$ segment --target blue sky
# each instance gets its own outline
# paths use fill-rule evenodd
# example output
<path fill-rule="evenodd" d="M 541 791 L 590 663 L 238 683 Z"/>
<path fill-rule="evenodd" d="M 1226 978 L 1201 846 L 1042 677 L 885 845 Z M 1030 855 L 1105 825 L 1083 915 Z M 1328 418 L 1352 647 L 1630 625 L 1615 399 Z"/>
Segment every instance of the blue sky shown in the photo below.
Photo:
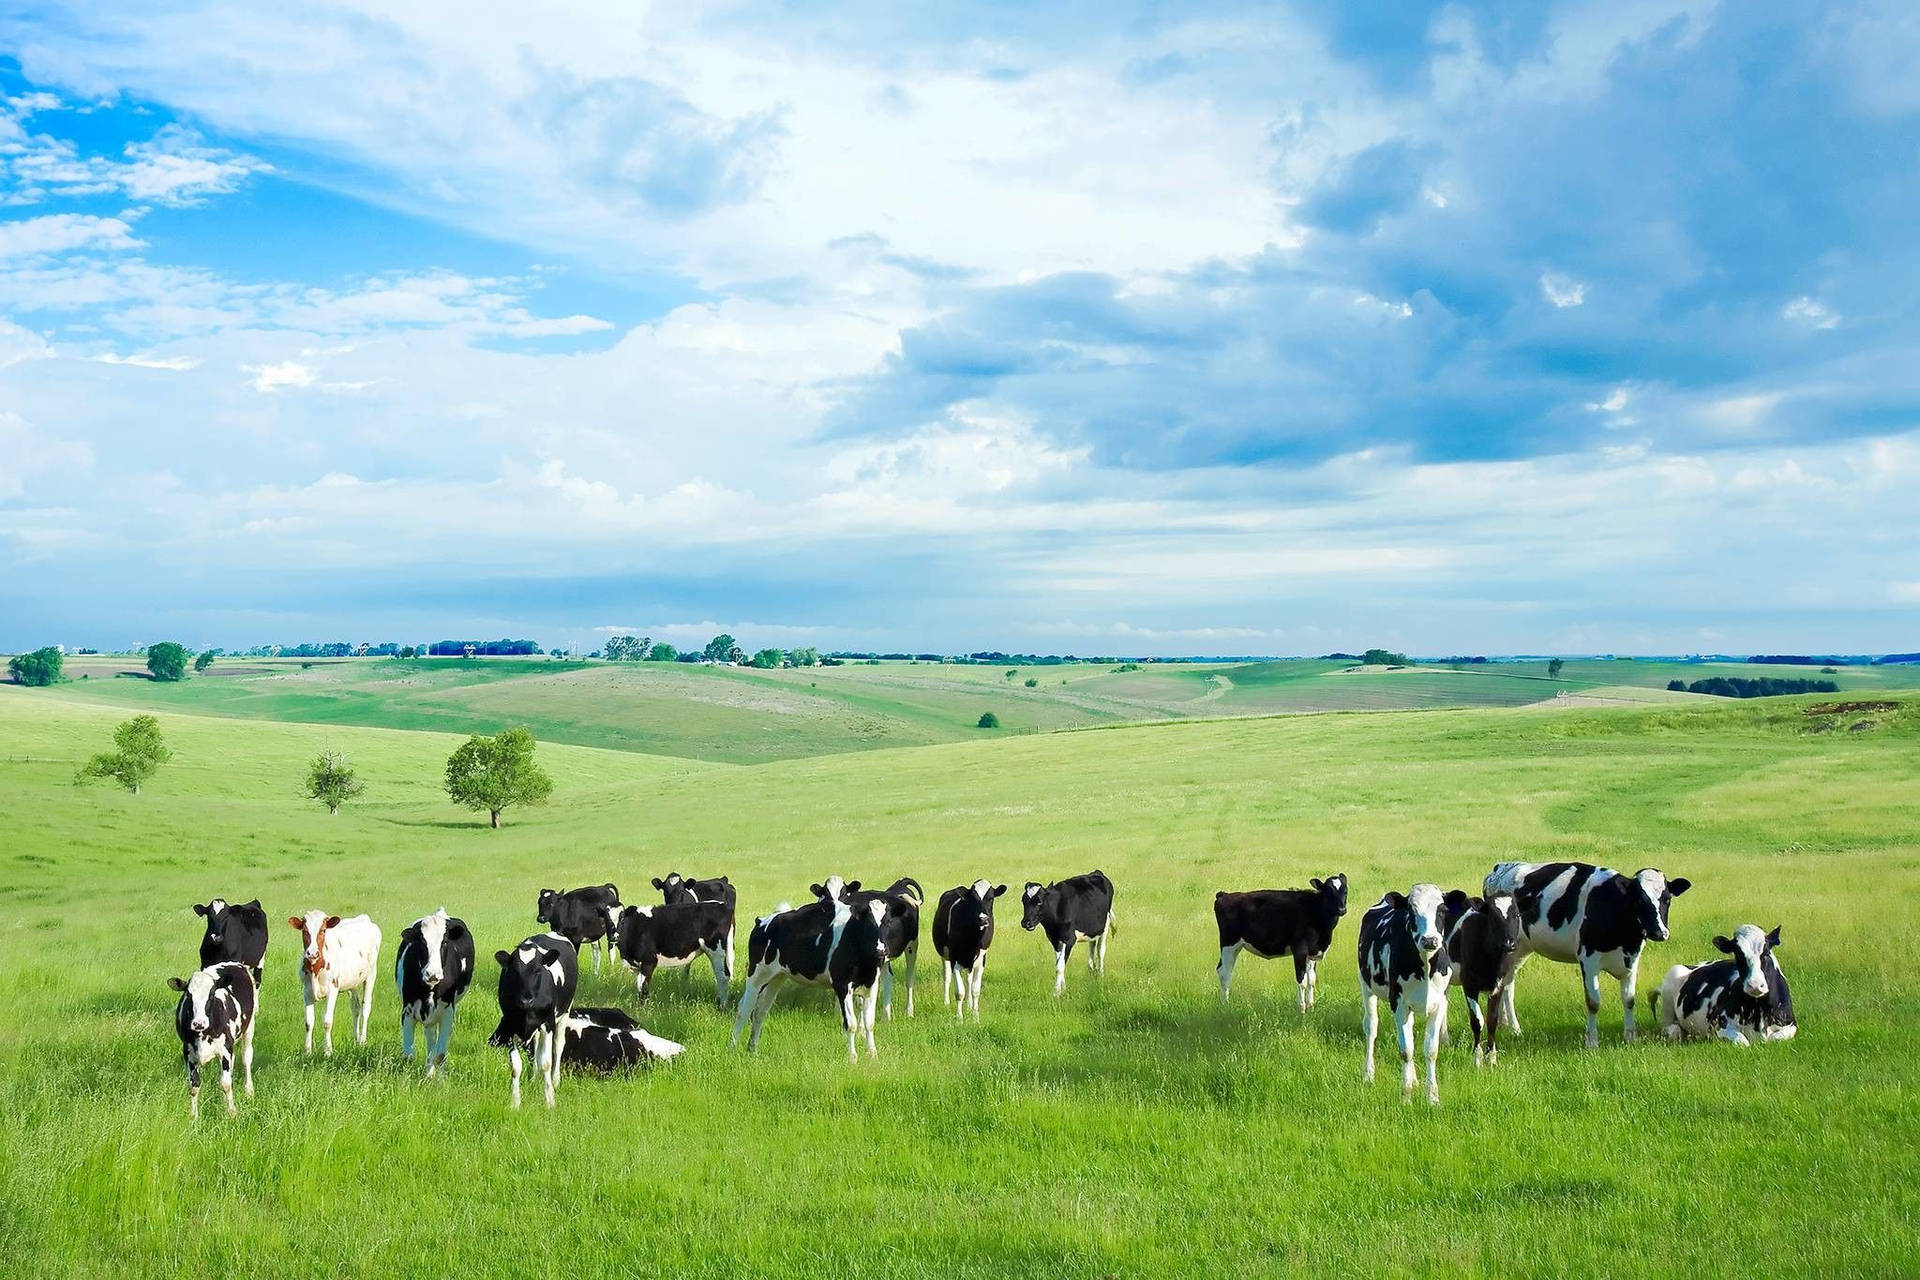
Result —
<path fill-rule="evenodd" d="M 508 635 L 591 645 L 611 629 L 693 640 L 724 627 L 750 643 L 1134 653 L 1306 653 L 1381 643 L 1420 652 L 1870 651 L 1920 648 L 1920 238 L 1920 11 L 1907 4 L 1754 3 L 1143 5 L 309 5 L 287 15 L 229 2 L 105 3 L 5 5 L 0 50 L 0 646 Z"/>

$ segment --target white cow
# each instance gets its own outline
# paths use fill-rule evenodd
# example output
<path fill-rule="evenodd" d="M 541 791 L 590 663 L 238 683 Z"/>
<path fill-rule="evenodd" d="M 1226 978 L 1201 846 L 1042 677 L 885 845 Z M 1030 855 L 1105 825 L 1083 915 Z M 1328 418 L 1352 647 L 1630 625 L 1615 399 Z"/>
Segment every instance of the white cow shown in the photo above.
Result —
<path fill-rule="evenodd" d="M 304 1053 L 313 1051 L 314 1004 L 324 998 L 325 1008 L 323 1022 L 325 1055 L 331 1057 L 331 1035 L 336 999 L 342 990 L 349 992 L 354 1004 L 354 1036 L 360 1044 L 366 1044 L 372 993 L 377 978 L 381 931 L 365 914 L 344 918 L 313 909 L 303 916 L 290 917 L 289 923 L 303 934 L 302 979 L 305 1030 Z"/>

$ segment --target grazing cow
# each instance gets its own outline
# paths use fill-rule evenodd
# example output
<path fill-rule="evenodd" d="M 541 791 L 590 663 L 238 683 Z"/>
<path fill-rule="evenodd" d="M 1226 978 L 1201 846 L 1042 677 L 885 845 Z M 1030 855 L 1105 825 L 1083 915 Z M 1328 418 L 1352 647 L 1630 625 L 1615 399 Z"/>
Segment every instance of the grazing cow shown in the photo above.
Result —
<path fill-rule="evenodd" d="M 1452 984 L 1462 988 L 1473 1036 L 1475 1063 L 1497 1061 L 1496 1032 L 1501 998 L 1517 966 L 1522 927 L 1512 895 L 1499 894 L 1490 898 L 1474 897 L 1448 940 L 1449 957 L 1455 970 Z M 1481 1043 L 1484 1026 L 1484 1057 Z M 1487 997 L 1483 1013 L 1482 997 Z"/>
<path fill-rule="evenodd" d="M 620 1009 L 602 1007 L 574 1008 L 563 1020 L 562 1064 L 604 1074 L 672 1058 L 684 1052 L 685 1046 L 647 1032 Z"/>
<path fill-rule="evenodd" d="M 824 897 L 796 909 L 785 906 L 756 921 L 749 938 L 749 971 L 737 1011 L 731 1041 L 735 1046 L 750 1018 L 752 1029 L 747 1048 L 757 1050 L 764 1020 L 785 980 L 832 988 L 840 1007 L 851 1059 L 857 1063 L 857 1032 L 863 1028 L 869 1056 L 878 1056 L 873 1037 L 878 986 L 889 959 L 885 933 L 888 905 L 880 899 L 866 900 L 857 908 L 841 897 Z M 856 1016 L 855 994 L 863 996 L 864 1010 Z"/>
<path fill-rule="evenodd" d="M 940 896 L 931 929 L 934 948 L 944 963 L 943 1003 L 951 1003 L 956 983 L 960 992 L 955 1017 L 962 1018 L 970 1007 L 977 1021 L 986 954 L 994 935 L 993 901 L 1006 893 L 1008 886 L 981 879 L 968 886 L 953 887 Z"/>
<path fill-rule="evenodd" d="M 905 956 L 906 1016 L 914 1015 L 914 993 L 919 935 L 919 914 L 924 902 L 924 891 L 917 881 L 908 876 L 898 879 L 885 890 L 862 890 L 859 881 L 843 882 L 835 875 L 824 883 L 811 886 L 816 896 L 826 900 L 843 901 L 858 911 L 866 903 L 880 901 L 886 904 L 887 912 L 883 927 L 889 960 L 882 977 L 882 1006 L 886 1020 L 891 1021 L 894 980 L 892 961 Z"/>
<path fill-rule="evenodd" d="M 573 943 L 576 951 L 586 948 L 592 955 L 594 973 L 599 973 L 602 950 L 606 951 L 608 960 L 612 959 L 613 936 L 621 909 L 619 891 L 615 885 L 609 883 L 565 891 L 542 889 L 539 894 L 536 919 Z"/>
<path fill-rule="evenodd" d="M 251 1074 L 256 1007 L 256 989 L 250 968 L 241 962 L 220 962 L 199 970 L 190 979 L 171 978 L 168 986 L 181 993 L 176 1009 L 176 1030 L 180 1038 L 190 1091 L 190 1116 L 197 1118 L 201 1067 L 218 1057 L 221 1064 L 221 1086 L 229 1116 L 235 1113 L 232 1076 L 236 1047 L 243 1065 L 245 1095 L 255 1094 Z"/>
<path fill-rule="evenodd" d="M 1222 1003 L 1228 1002 L 1233 973 L 1239 952 L 1245 951 L 1265 960 L 1290 954 L 1294 961 L 1300 1011 L 1313 1007 L 1317 985 L 1317 963 L 1326 954 L 1337 924 L 1347 910 L 1348 884 L 1343 873 L 1324 879 L 1310 878 L 1310 888 L 1216 893 L 1214 908 L 1220 940 L 1220 959 L 1217 967 Z"/>
<path fill-rule="evenodd" d="M 1654 999 L 1654 1013 L 1668 1038 L 1719 1036 L 1736 1045 L 1792 1039 L 1798 1033 L 1788 985 L 1774 955 L 1781 941 L 1778 925 L 1768 934 L 1753 925 L 1742 925 L 1731 938 L 1715 936 L 1714 946 L 1732 958 L 1693 966 L 1677 965 L 1670 969 Z"/>
<path fill-rule="evenodd" d="M 195 912 L 206 919 L 205 932 L 200 947 L 201 967 L 206 968 L 228 961 L 241 963 L 249 968 L 257 991 L 263 977 L 264 958 L 268 940 L 267 916 L 257 899 L 244 904 L 231 904 L 216 896 L 207 903 L 194 905 Z"/>
<path fill-rule="evenodd" d="M 474 973 L 476 953 L 473 936 L 462 919 L 448 916 L 444 907 L 415 921 L 403 933 L 396 957 L 395 982 L 401 1006 L 401 1032 L 403 1056 L 413 1058 L 415 1024 L 424 1028 L 426 1040 L 426 1075 L 430 1079 L 445 1060 L 455 1021 L 456 1008 L 469 986 Z"/>
<path fill-rule="evenodd" d="M 1103 872 L 1097 870 L 1043 886 L 1033 881 L 1024 885 L 1022 929 L 1029 931 L 1042 927 L 1056 954 L 1055 996 L 1064 993 L 1066 962 L 1076 942 L 1088 941 L 1087 968 L 1103 974 L 1108 942 L 1114 923 L 1114 885 Z"/>
<path fill-rule="evenodd" d="M 517 1108 L 521 1100 L 522 1049 L 528 1050 L 543 1080 L 546 1106 L 553 1107 L 561 1059 L 561 1025 L 570 1012 L 578 984 L 578 952 L 573 942 L 559 933 L 531 935 L 512 951 L 501 950 L 494 956 L 501 967 L 498 990 L 501 1019 L 488 1041 L 492 1046 L 508 1048 L 511 1074 L 511 1105 Z"/>
<path fill-rule="evenodd" d="M 1362 915 L 1358 943 L 1359 980 L 1363 995 L 1364 1081 L 1374 1080 L 1374 1052 L 1378 1026 L 1378 999 L 1387 998 L 1394 1021 L 1403 1069 L 1403 1095 L 1410 1100 L 1418 1078 L 1414 1057 L 1414 1018 L 1424 1017 L 1429 1102 L 1438 1105 L 1437 1058 L 1439 1045 L 1445 1030 L 1447 991 L 1452 971 L 1446 944 L 1452 928 L 1468 908 L 1468 895 L 1459 889 L 1444 892 L 1432 883 L 1415 884 L 1406 895 L 1392 890 Z"/>
<path fill-rule="evenodd" d="M 685 968 L 704 954 L 713 968 L 718 1006 L 725 1010 L 729 998 L 733 964 L 731 946 L 734 910 L 729 902 L 684 901 L 673 905 L 625 906 L 619 917 L 614 938 L 618 954 L 635 971 L 638 997 L 645 1000 L 652 975 L 660 968 Z"/>
<path fill-rule="evenodd" d="M 1635 991 L 1638 963 L 1645 943 L 1667 941 L 1670 902 L 1691 887 L 1685 878 L 1669 878 L 1655 868 L 1644 868 L 1629 876 L 1587 863 L 1558 862 L 1539 865 L 1512 862 L 1497 864 L 1484 881 L 1485 895 L 1513 894 L 1524 931 L 1515 968 L 1534 952 L 1557 962 L 1578 964 L 1582 971 L 1588 1015 L 1584 1044 L 1598 1046 L 1599 978 L 1603 972 L 1619 980 L 1624 1012 L 1624 1037 L 1629 1043 L 1635 1039 Z M 1514 981 L 1509 980 L 1502 992 L 1499 1012 L 1509 1030 L 1521 1034 L 1514 1008 Z"/>
<path fill-rule="evenodd" d="M 377 976 L 381 931 L 365 914 L 344 918 L 312 909 L 303 916 L 290 917 L 289 923 L 303 935 L 302 976 L 305 1035 L 303 1052 L 312 1053 L 315 1003 L 324 997 L 324 1055 L 331 1057 L 331 1033 L 337 996 L 347 990 L 353 1003 L 354 1033 L 357 1042 L 365 1045 L 371 1010 L 371 999 Z"/>
<path fill-rule="evenodd" d="M 676 872 L 670 872 L 665 878 L 653 878 L 652 885 L 663 894 L 663 905 L 676 905 L 680 903 L 697 901 L 735 903 L 736 897 L 735 890 L 726 876 L 704 879 L 685 877 Z"/>

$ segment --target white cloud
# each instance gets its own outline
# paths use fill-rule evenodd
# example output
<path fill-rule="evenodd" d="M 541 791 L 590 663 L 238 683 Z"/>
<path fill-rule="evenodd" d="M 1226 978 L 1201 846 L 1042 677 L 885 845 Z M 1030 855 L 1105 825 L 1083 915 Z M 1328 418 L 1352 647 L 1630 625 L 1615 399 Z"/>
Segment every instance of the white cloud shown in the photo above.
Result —
<path fill-rule="evenodd" d="M 0 260 L 94 249 L 122 251 L 141 247 L 141 242 L 133 236 L 130 225 L 121 218 L 61 213 L 0 223 Z"/>
<path fill-rule="evenodd" d="M 177 356 L 163 357 L 145 353 L 139 353 L 123 356 L 107 351 L 91 358 L 101 363 L 173 372 L 188 372 L 200 366 L 201 359 L 189 356 Z"/>
<path fill-rule="evenodd" d="M 1907 582 L 1890 584 L 1888 595 L 1891 600 L 1897 603 L 1920 604 L 1920 581 Z"/>
<path fill-rule="evenodd" d="M 1811 297 L 1802 296 L 1787 303 L 1781 310 L 1782 319 L 1816 330 L 1831 330 L 1841 322 L 1841 316 Z"/>
<path fill-rule="evenodd" d="M 244 372 L 253 373 L 252 386 L 264 394 L 286 389 L 302 389 L 312 386 L 315 380 L 315 371 L 312 367 L 293 361 L 284 361 L 270 364 L 242 366 Z"/>
<path fill-rule="evenodd" d="M 54 353 L 53 348 L 37 333 L 0 317 L 0 370 L 25 361 L 51 358 Z"/>
<path fill-rule="evenodd" d="M 1546 272 L 1541 275 L 1539 282 L 1543 297 L 1556 308 L 1564 309 L 1581 306 L 1585 300 L 1587 286 L 1582 282 L 1560 273 Z"/>

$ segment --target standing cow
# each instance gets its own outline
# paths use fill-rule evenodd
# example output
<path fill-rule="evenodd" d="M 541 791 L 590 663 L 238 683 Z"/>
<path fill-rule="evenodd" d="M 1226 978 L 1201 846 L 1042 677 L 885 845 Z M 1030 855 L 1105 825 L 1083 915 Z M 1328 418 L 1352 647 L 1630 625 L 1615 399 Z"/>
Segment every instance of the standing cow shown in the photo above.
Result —
<path fill-rule="evenodd" d="M 1056 955 L 1055 996 L 1064 993 L 1066 962 L 1075 943 L 1088 941 L 1088 969 L 1103 974 L 1108 942 L 1114 923 L 1114 885 L 1103 872 L 1098 869 L 1044 886 L 1032 881 L 1024 885 L 1022 929 L 1029 931 L 1042 927 Z"/>
<path fill-rule="evenodd" d="M 1558 862 L 1538 865 L 1510 861 L 1496 865 L 1483 884 L 1487 896 L 1510 892 L 1519 911 L 1523 933 L 1515 970 L 1534 952 L 1556 961 L 1580 966 L 1588 1011 L 1585 1046 L 1597 1047 L 1601 973 L 1618 979 L 1624 1011 L 1624 1038 L 1631 1043 L 1635 1038 L 1635 991 L 1638 965 L 1645 943 L 1667 941 L 1670 901 L 1690 889 L 1686 878 L 1669 878 L 1656 868 L 1644 868 L 1629 876 L 1584 862 Z M 1501 997 L 1501 1015 L 1508 1029 L 1519 1036 L 1520 1028 L 1514 1009 L 1513 980 L 1508 982 Z"/>
<path fill-rule="evenodd" d="M 263 978 L 264 960 L 268 942 L 268 923 L 266 913 L 257 899 L 243 904 L 231 904 L 218 896 L 203 904 L 195 904 L 194 911 L 207 921 L 199 952 L 202 969 L 230 961 L 246 965 L 251 973 L 257 990 Z"/>
<path fill-rule="evenodd" d="M 970 1007 L 977 1021 L 987 951 L 993 939 L 995 928 L 993 909 L 995 900 L 1006 893 L 1008 886 L 981 879 L 968 886 L 958 886 L 941 894 L 931 927 L 933 946 L 944 962 L 943 1003 L 951 1003 L 956 983 L 960 994 L 955 1017 L 962 1018 Z"/>
<path fill-rule="evenodd" d="M 381 932 L 366 914 L 345 918 L 312 909 L 303 916 L 290 917 L 289 921 L 303 936 L 302 983 L 305 1030 L 304 1053 L 312 1053 L 315 1003 L 324 998 L 324 1055 L 331 1057 L 331 1033 L 337 997 L 342 990 L 349 992 L 353 1007 L 354 1033 L 357 1042 L 365 1045 L 371 1012 L 371 998 L 377 977 Z"/>
<path fill-rule="evenodd" d="M 662 893 L 663 905 L 673 906 L 697 902 L 721 903 L 725 905 L 727 926 L 724 946 L 729 974 L 732 969 L 734 950 L 734 924 L 737 902 L 736 891 L 726 875 L 705 879 L 685 877 L 675 871 L 662 878 L 655 877 L 651 884 Z M 691 965 L 681 969 L 683 991 L 690 983 Z"/>
<path fill-rule="evenodd" d="M 1393 1016 L 1403 1069 L 1403 1095 L 1410 1100 L 1418 1078 L 1414 1058 L 1414 1019 L 1424 1017 L 1429 1102 L 1438 1105 L 1437 1056 L 1446 1021 L 1447 989 L 1452 973 L 1446 943 L 1455 921 L 1468 909 L 1468 895 L 1462 890 L 1443 891 L 1434 884 L 1420 882 L 1404 894 L 1392 890 L 1361 916 L 1358 944 L 1359 981 L 1363 995 L 1364 1081 L 1374 1080 L 1374 1054 L 1378 1025 L 1378 1000 L 1387 999 Z"/>
<path fill-rule="evenodd" d="M 1222 1004 L 1227 1003 L 1236 959 L 1243 950 L 1266 960 L 1290 954 L 1294 961 L 1300 1011 L 1313 1008 L 1317 985 L 1317 962 L 1327 954 L 1337 923 L 1347 911 L 1347 877 L 1337 873 L 1325 879 L 1310 878 L 1310 888 L 1216 893 L 1214 905 L 1221 953 L 1217 968 Z"/>
<path fill-rule="evenodd" d="M 522 1050 L 528 1050 L 543 1081 L 546 1106 L 553 1108 L 562 1055 L 562 1024 L 571 1010 L 578 983 L 578 952 L 572 941 L 557 932 L 530 936 L 512 951 L 497 951 L 495 958 L 501 968 L 498 991 L 501 1018 L 488 1043 L 509 1049 L 512 1106 L 519 1107 L 521 1099 Z"/>
<path fill-rule="evenodd" d="M 1501 894 L 1488 898 L 1474 897 L 1448 941 L 1448 952 L 1455 971 L 1453 983 L 1463 991 L 1471 1025 L 1476 1063 L 1497 1061 L 1496 1034 L 1500 1002 L 1518 964 L 1522 927 L 1512 895 Z"/>
<path fill-rule="evenodd" d="M 1789 988 L 1774 953 L 1780 944 L 1780 927 L 1764 934 L 1756 925 L 1740 925 L 1733 937 L 1715 936 L 1714 946 L 1731 958 L 1693 966 L 1677 965 L 1670 969 L 1654 999 L 1654 1015 L 1669 1038 L 1718 1036 L 1738 1046 L 1792 1039 L 1798 1033 Z"/>
<path fill-rule="evenodd" d="M 591 952 L 594 972 L 599 972 L 602 951 L 606 952 L 609 963 L 612 959 L 613 937 L 622 905 L 617 887 L 611 883 L 565 891 L 542 889 L 538 895 L 536 920 L 571 942 L 577 952 L 583 948 Z"/>
<path fill-rule="evenodd" d="M 882 975 L 881 1001 L 885 1019 L 891 1022 L 894 982 L 893 961 L 905 957 L 906 1016 L 913 1017 L 915 978 L 919 937 L 919 914 L 924 902 L 924 890 L 912 877 L 901 877 L 884 890 L 864 890 L 859 881 L 845 882 L 833 875 L 824 883 L 810 886 L 817 897 L 846 903 L 857 911 L 867 904 L 878 901 L 885 905 L 886 913 L 882 928 L 888 954 L 888 962 Z"/>
<path fill-rule="evenodd" d="M 683 900 L 672 905 L 629 905 L 621 911 L 614 937 L 616 952 L 635 972 L 638 998 L 645 1000 L 654 973 L 661 968 L 678 968 L 688 973 L 694 960 L 705 955 L 713 968 L 718 1006 L 724 1010 L 729 1000 L 733 961 L 731 947 L 734 908 L 725 902 Z"/>
<path fill-rule="evenodd" d="M 424 1029 L 426 1041 L 426 1075 L 430 1079 L 445 1060 L 455 1021 L 456 1008 L 469 987 L 475 968 L 475 942 L 464 920 L 448 915 L 443 907 L 415 921 L 403 933 L 396 957 L 395 982 L 401 1008 L 401 1033 L 403 1057 L 413 1059 L 415 1024 Z"/>
<path fill-rule="evenodd" d="M 763 1024 L 782 984 L 788 981 L 832 988 L 841 1011 L 851 1060 L 858 1062 L 857 1039 L 862 1028 L 870 1057 L 877 1056 L 873 1032 L 878 1001 L 877 988 L 889 959 L 885 931 L 887 907 L 883 900 L 868 900 L 857 909 L 842 899 L 824 896 L 797 909 L 784 906 L 756 921 L 749 938 L 749 971 L 735 1018 L 731 1041 L 735 1046 L 750 1020 L 749 1052 L 757 1050 Z M 865 1008 L 856 1014 L 855 995 L 861 996 Z"/>
<path fill-rule="evenodd" d="M 250 968 L 239 962 L 221 962 L 201 969 L 188 979 L 170 978 L 169 987 L 181 993 L 176 1008 L 176 1029 L 181 1042 L 190 1091 L 190 1116 L 197 1118 L 201 1067 L 217 1058 L 221 1065 L 221 1085 L 228 1115 L 235 1114 L 232 1074 L 237 1049 L 243 1068 L 245 1094 L 250 1097 L 255 1093 L 251 1073 L 257 994 Z"/>

